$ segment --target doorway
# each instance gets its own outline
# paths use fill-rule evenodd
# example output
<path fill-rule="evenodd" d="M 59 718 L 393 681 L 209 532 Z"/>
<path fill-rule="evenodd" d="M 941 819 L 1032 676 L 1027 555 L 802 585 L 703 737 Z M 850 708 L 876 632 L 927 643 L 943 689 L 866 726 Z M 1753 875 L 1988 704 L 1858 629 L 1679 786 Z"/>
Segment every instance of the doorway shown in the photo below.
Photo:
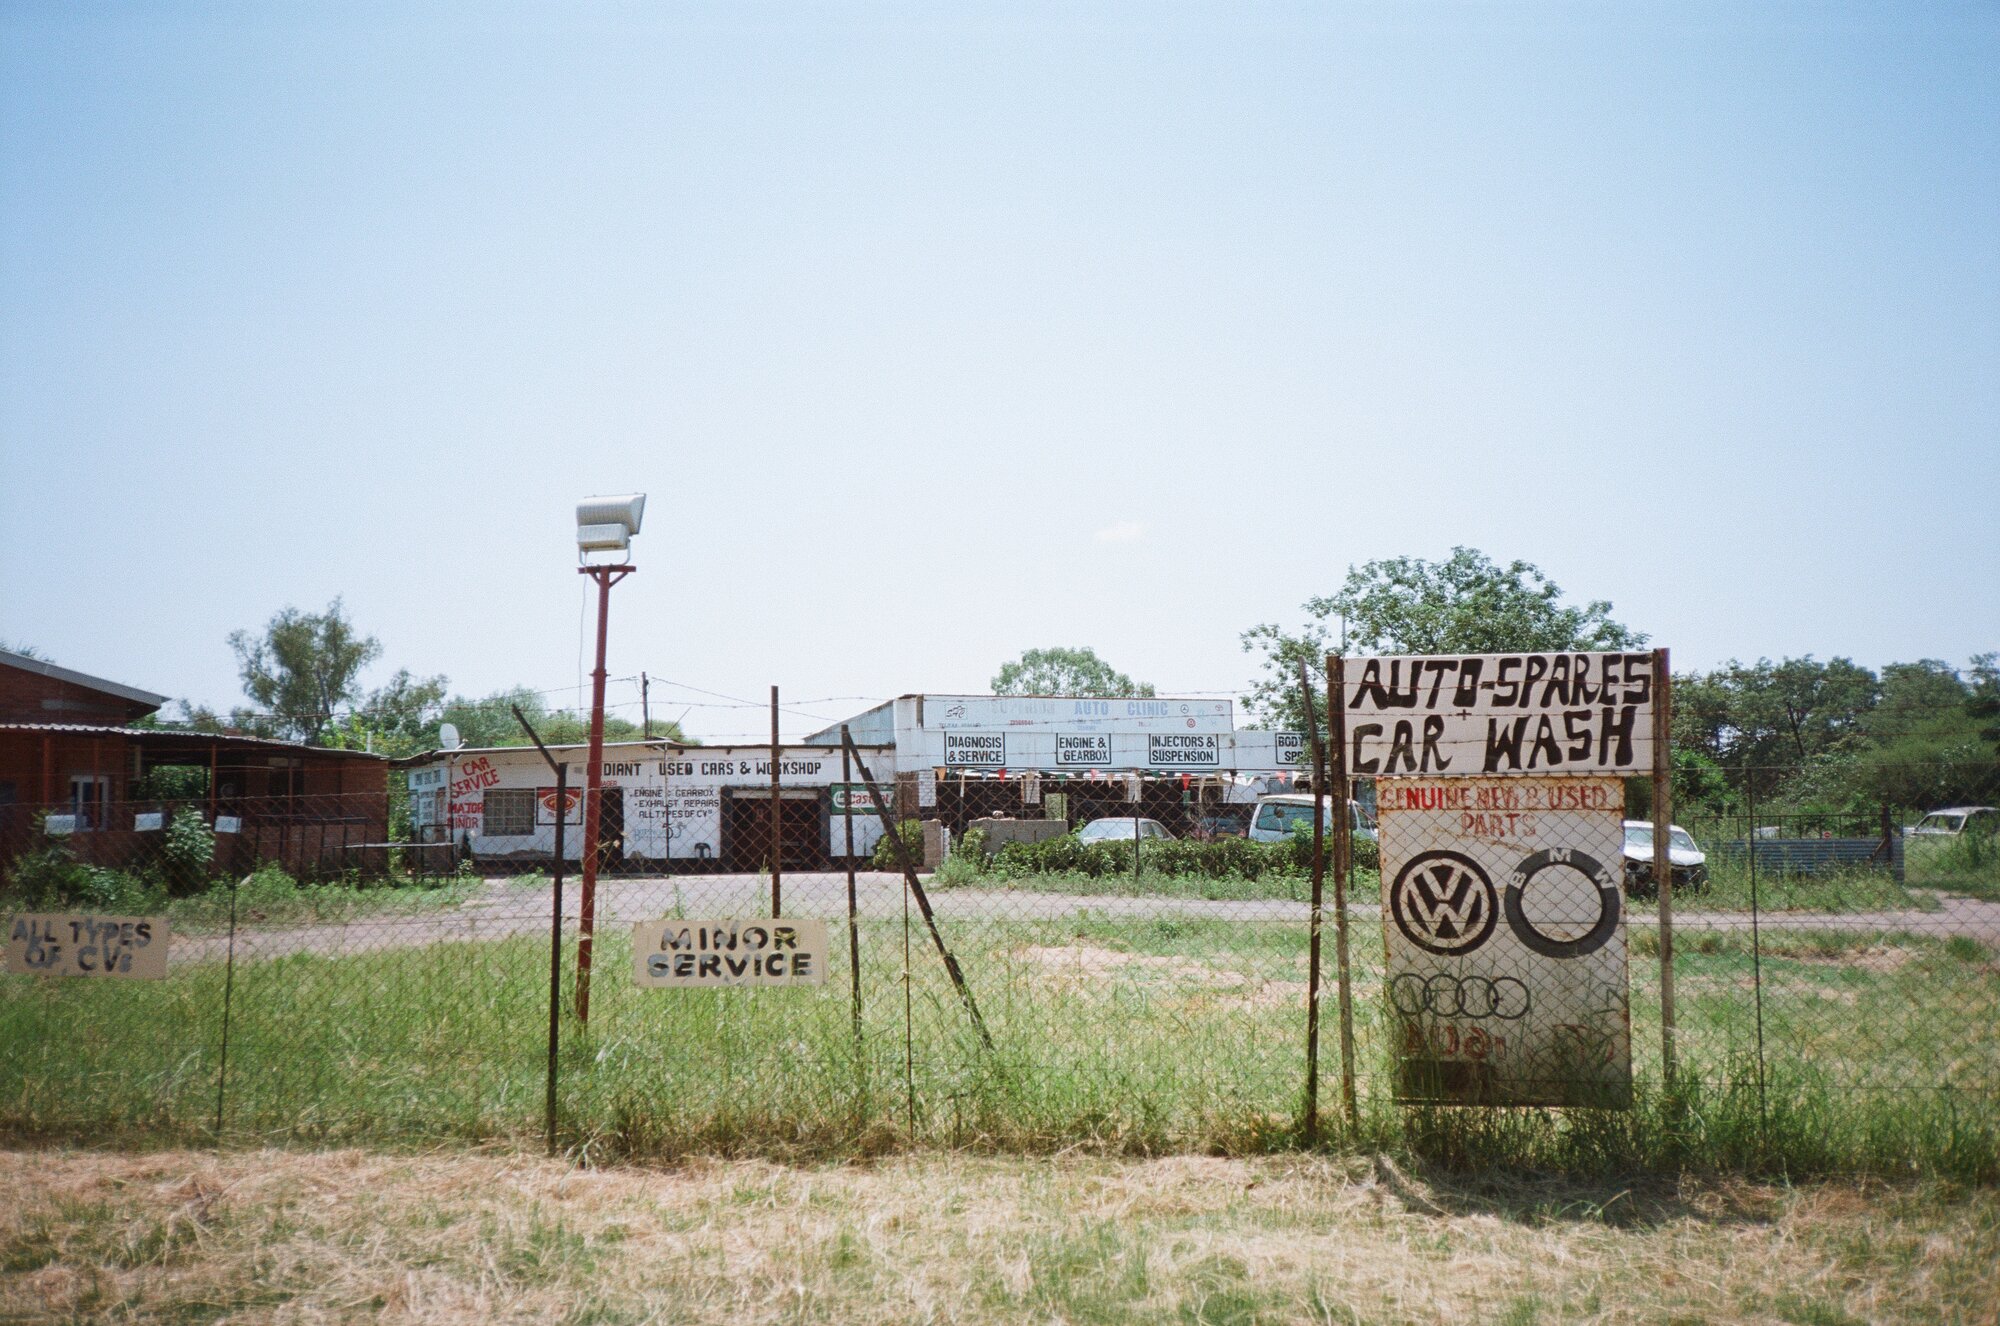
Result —
<path fill-rule="evenodd" d="M 768 868 L 771 846 L 771 794 L 769 788 L 740 787 L 723 789 L 721 856 L 725 868 L 734 871 L 753 871 Z M 828 863 L 826 848 L 826 798 L 820 788 L 784 788 L 780 794 L 780 861 L 785 870 L 825 867 Z"/>
<path fill-rule="evenodd" d="M 599 808 L 599 870 L 608 872 L 621 866 L 625 860 L 624 810 L 622 788 L 601 788 Z"/>

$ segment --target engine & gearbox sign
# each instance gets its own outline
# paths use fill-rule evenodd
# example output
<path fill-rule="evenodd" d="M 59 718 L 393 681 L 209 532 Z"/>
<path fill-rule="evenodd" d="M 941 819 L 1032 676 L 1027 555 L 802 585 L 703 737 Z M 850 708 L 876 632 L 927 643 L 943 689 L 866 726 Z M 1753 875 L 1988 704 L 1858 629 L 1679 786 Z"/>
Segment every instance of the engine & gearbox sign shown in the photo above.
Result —
<path fill-rule="evenodd" d="M 759 919 L 710 921 L 660 920 L 636 922 L 633 932 L 634 980 L 638 986 L 658 988 L 819 985 L 826 983 L 829 951 L 828 929 L 823 919 Z"/>
<path fill-rule="evenodd" d="M 1622 883 L 1623 785 L 1614 777 L 1385 779 L 1377 783 L 1388 1008 L 1400 1100 L 1433 1103 L 1625 1106 L 1630 1100 L 1630 1031 Z"/>

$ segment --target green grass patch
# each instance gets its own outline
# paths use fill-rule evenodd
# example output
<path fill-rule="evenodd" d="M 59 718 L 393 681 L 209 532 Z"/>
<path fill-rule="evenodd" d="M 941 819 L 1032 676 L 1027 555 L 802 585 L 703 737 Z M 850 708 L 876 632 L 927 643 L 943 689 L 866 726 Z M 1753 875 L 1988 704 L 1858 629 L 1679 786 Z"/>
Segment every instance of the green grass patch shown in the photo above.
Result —
<path fill-rule="evenodd" d="M 984 1049 L 919 922 L 907 939 L 899 920 L 863 921 L 861 1035 L 855 1034 L 844 943 L 824 987 L 650 991 L 631 984 L 628 930 L 600 930 L 589 1029 L 576 1026 L 566 949 L 560 1122 L 565 1143 L 591 1158 L 668 1157 L 696 1151 L 862 1155 L 915 1141 L 977 1148 L 1259 1152 L 1298 1146 L 1309 939 L 1300 923 L 1166 913 L 1140 918 L 1090 911 L 1044 919 L 946 921 L 946 933 L 995 1042 Z M 1676 963 L 1682 1075 L 1674 1092 L 1661 1090 L 1658 973 L 1650 930 L 1634 928 L 1631 1001 L 1638 1100 L 1632 1110 L 1413 1110 L 1389 1103 L 1391 1027 L 1381 1003 L 1381 927 L 1372 917 L 1351 925 L 1361 1117 L 1351 1130 L 1340 1119 L 1330 951 L 1322 1048 L 1322 1109 L 1332 1143 L 1469 1166 L 1503 1163 L 1592 1172 L 1716 1165 L 1793 1172 L 1860 1170 L 1998 1179 L 2000 977 L 1983 946 L 1913 934 L 1782 930 L 1765 934 L 1760 957 L 1746 931 L 1687 932 Z M 546 1058 L 547 940 L 529 936 L 347 953 L 306 951 L 237 963 L 222 1130 L 233 1141 L 531 1138 L 540 1128 Z M 95 982 L 0 976 L 0 1128 L 20 1136 L 208 1138 L 215 1122 L 224 966 L 179 962 L 166 982 Z"/>

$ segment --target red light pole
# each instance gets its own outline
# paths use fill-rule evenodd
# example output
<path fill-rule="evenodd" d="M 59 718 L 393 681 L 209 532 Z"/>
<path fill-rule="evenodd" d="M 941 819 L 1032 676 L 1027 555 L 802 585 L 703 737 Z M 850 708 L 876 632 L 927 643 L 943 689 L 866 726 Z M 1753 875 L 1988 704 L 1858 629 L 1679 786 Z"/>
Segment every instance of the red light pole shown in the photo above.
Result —
<path fill-rule="evenodd" d="M 591 577 L 598 585 L 599 595 L 591 722 L 585 778 L 583 851 L 577 963 L 576 1015 L 579 1023 L 587 1025 L 595 918 L 596 884 L 601 852 L 601 798 L 608 606 L 611 587 L 637 568 L 622 560 L 616 564 L 581 565 L 578 572 Z M 645 501 L 643 493 L 630 496 L 587 499 L 576 507 L 578 557 L 601 551 L 628 553 L 630 538 L 639 532 Z"/>
<path fill-rule="evenodd" d="M 580 1024 L 588 1021 L 595 913 L 595 893 L 601 846 L 601 795 L 608 604 L 611 586 L 637 569 L 629 564 L 582 566 L 578 571 L 596 580 L 599 590 L 596 650 L 584 804 L 584 835 L 577 968 L 576 1014 Z"/>

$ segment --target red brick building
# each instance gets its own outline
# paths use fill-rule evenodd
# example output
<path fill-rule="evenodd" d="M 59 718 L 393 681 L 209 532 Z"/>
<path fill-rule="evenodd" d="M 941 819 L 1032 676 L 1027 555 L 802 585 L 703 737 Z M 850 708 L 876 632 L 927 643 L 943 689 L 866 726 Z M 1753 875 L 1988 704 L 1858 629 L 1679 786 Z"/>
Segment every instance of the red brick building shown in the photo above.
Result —
<path fill-rule="evenodd" d="M 299 876 L 380 865 L 388 828 L 387 761 L 376 755 L 249 737 L 130 726 L 156 712 L 168 697 L 0 650 L 0 868 L 49 832 L 50 820 L 84 860 L 118 866 L 142 856 L 159 837 L 146 817 L 192 805 L 217 832 L 217 870 L 234 872 L 274 859 Z M 148 798 L 147 776 L 164 767 L 196 771 L 180 781 L 200 791 L 179 802 Z"/>

